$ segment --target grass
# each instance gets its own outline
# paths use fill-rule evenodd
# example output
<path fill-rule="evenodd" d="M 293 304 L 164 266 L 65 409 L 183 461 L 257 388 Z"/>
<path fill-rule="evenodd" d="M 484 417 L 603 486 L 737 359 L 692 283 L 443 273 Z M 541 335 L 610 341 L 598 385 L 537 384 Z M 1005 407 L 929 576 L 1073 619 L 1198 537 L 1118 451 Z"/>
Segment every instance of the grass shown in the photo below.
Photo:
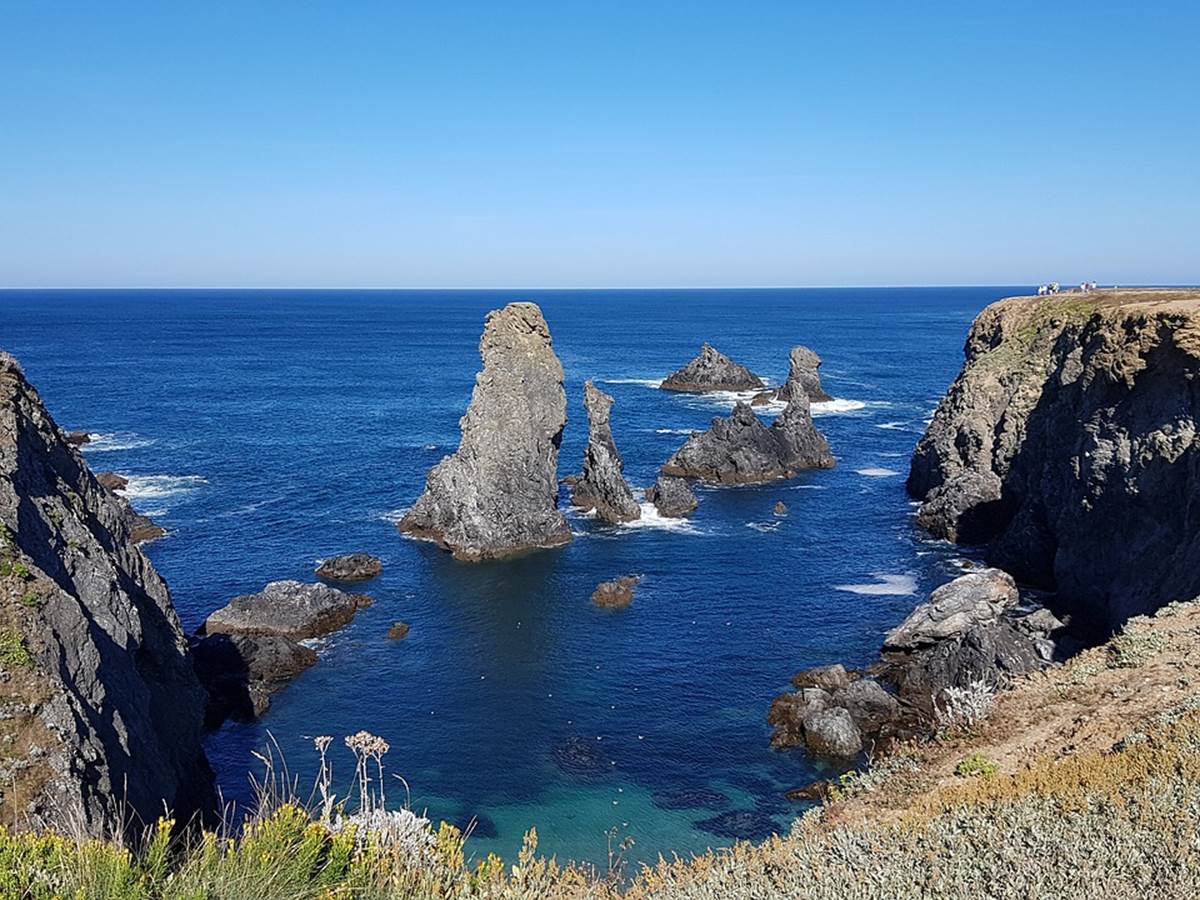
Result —
<path fill-rule="evenodd" d="M 33 667 L 34 661 L 25 644 L 24 639 L 20 632 L 13 628 L 0 629 L 0 664 L 9 669 L 19 668 L 26 669 Z"/>

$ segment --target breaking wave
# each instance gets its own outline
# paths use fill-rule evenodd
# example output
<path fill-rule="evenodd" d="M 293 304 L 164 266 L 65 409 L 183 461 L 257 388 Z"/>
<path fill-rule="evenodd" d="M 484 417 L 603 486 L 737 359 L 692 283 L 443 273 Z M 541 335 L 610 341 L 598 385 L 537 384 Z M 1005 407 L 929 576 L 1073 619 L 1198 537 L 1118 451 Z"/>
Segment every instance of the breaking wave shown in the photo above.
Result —
<path fill-rule="evenodd" d="M 896 596 L 914 595 L 917 591 L 917 583 L 914 576 L 906 574 L 875 574 L 875 583 L 833 585 L 834 590 L 863 595 Z"/>

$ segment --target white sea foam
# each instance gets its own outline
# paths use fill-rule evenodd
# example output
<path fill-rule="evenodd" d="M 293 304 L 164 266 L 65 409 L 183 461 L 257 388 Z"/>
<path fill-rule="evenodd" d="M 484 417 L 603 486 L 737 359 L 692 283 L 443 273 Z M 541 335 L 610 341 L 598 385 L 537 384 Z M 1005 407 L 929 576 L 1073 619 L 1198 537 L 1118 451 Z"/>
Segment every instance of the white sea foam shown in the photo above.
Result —
<path fill-rule="evenodd" d="M 917 585 L 915 577 L 907 574 L 872 574 L 877 582 L 865 584 L 845 584 L 833 586 L 835 590 L 863 595 L 900 596 L 912 595 L 916 593 Z"/>
<path fill-rule="evenodd" d="M 908 423 L 903 421 L 891 421 L 893 422 L 877 423 L 875 427 L 886 430 L 900 430 L 905 428 Z"/>
<path fill-rule="evenodd" d="M 865 408 L 869 405 L 879 405 L 874 403 L 870 404 L 864 401 L 840 398 L 835 398 L 829 401 L 811 403 L 811 411 L 813 416 L 844 414 L 857 411 Z"/>
<path fill-rule="evenodd" d="M 763 533 L 773 532 L 779 528 L 780 521 L 773 521 L 771 522 L 749 522 L 745 523 L 747 527 Z"/>
<path fill-rule="evenodd" d="M 899 475 L 900 473 L 894 470 L 880 467 L 868 467 L 855 470 L 857 474 L 869 477 L 890 477 Z"/>
<path fill-rule="evenodd" d="M 142 500 L 160 500 L 193 493 L 208 482 L 205 478 L 195 475 L 176 476 L 172 475 L 147 475 L 145 476 L 127 476 L 128 484 L 118 492 L 133 501 Z"/>
<path fill-rule="evenodd" d="M 378 514 L 375 518 L 393 524 L 398 524 L 411 507 L 402 507 Z"/>
<path fill-rule="evenodd" d="M 127 433 L 91 433 L 89 442 L 81 445 L 79 449 L 86 453 L 106 452 L 137 449 L 147 447 L 155 443 L 154 439 L 145 438 L 135 434 Z"/>
<path fill-rule="evenodd" d="M 693 430 L 686 428 L 660 428 L 655 429 L 655 433 L 662 434 L 673 434 L 690 435 Z"/>
<path fill-rule="evenodd" d="M 659 378 L 646 379 L 632 378 L 611 378 L 609 379 L 604 379 L 604 383 L 613 384 L 630 384 L 643 386 L 656 389 L 660 388 L 662 383 L 663 379 Z"/>
<path fill-rule="evenodd" d="M 702 530 L 696 527 L 692 521 L 686 518 L 678 518 L 663 516 L 652 503 L 640 501 L 641 515 L 639 519 L 620 524 L 619 529 L 657 529 L 692 535 L 705 534 Z"/>

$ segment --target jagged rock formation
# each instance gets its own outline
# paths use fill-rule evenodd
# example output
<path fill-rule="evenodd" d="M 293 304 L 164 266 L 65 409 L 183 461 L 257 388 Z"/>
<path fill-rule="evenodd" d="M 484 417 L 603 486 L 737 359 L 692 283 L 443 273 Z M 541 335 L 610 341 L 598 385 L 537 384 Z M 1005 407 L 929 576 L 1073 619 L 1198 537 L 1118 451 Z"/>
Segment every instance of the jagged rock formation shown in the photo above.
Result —
<path fill-rule="evenodd" d="M 212 776 L 200 743 L 205 694 L 193 671 L 187 644 L 165 584 L 132 539 L 125 508 L 95 478 L 10 356 L 0 353 L 0 734 L 0 820 L 26 827 L 84 828 L 96 832 L 112 832 L 154 821 L 167 807 L 182 821 L 216 810 Z"/>
<path fill-rule="evenodd" d="M 708 432 L 694 433 L 661 469 L 662 474 L 725 484 L 762 482 L 793 477 L 800 471 L 813 468 L 831 468 L 835 461 L 823 436 L 813 425 L 807 397 L 799 396 L 790 402 L 784 411 L 770 427 L 763 424 L 747 404 L 738 402 L 729 418 L 715 418 Z"/>
<path fill-rule="evenodd" d="M 785 383 L 775 394 L 775 400 L 788 402 L 800 393 L 805 394 L 810 402 L 826 402 L 834 399 L 823 388 L 818 371 L 822 361 L 815 352 L 805 346 L 795 346 L 790 353 L 789 375 Z"/>
<path fill-rule="evenodd" d="M 317 577 L 324 580 L 342 583 L 348 583 L 367 580 L 377 577 L 382 573 L 382 562 L 376 557 L 360 552 L 334 557 L 322 561 L 315 571 Z"/>
<path fill-rule="evenodd" d="M 1115 628 L 1127 618 L 1200 593 L 1200 503 L 1200 459 L 1196 439 L 1200 408 L 1200 291 L 1102 291 L 1089 294 L 1012 298 L 992 304 L 978 316 L 967 337 L 964 368 L 941 402 L 915 452 L 907 484 L 911 495 L 923 501 L 918 521 L 940 537 L 987 546 L 987 558 L 1026 583 L 1057 591 L 1060 600 L 1100 627 Z"/>
<path fill-rule="evenodd" d="M 702 346 L 700 354 L 681 369 L 671 374 L 662 382 L 661 387 L 666 390 L 694 393 L 717 391 L 740 391 L 757 390 L 763 387 L 763 379 L 718 351 L 706 342 Z"/>
<path fill-rule="evenodd" d="M 458 451 L 439 462 L 429 473 L 425 491 L 399 524 L 400 531 L 433 540 L 462 560 L 498 558 L 535 548 L 566 544 L 571 538 L 570 528 L 557 506 L 557 460 L 567 412 L 562 367 L 552 348 L 549 330 L 539 308 L 533 303 L 514 303 L 488 314 L 480 347 L 484 367 L 477 377 L 470 405 L 461 422 L 462 437 Z"/>
<path fill-rule="evenodd" d="M 768 714 L 773 747 L 806 746 L 813 754 L 846 755 L 856 744 L 843 716 L 829 716 L 829 710 L 845 710 L 862 747 L 905 737 L 928 730 L 947 687 L 964 688 L 980 680 L 995 688 L 1013 676 L 1041 669 L 1055 656 L 1055 641 L 1049 637 L 1064 626 L 1045 608 L 1020 616 L 1015 609 L 1020 596 L 1010 575 L 995 568 L 964 575 L 938 588 L 885 638 L 880 662 L 859 673 L 848 672 L 840 664 L 821 666 L 798 673 L 792 680 L 796 690 L 776 697 Z M 886 690 L 881 682 L 891 685 L 895 695 Z"/>
<path fill-rule="evenodd" d="M 634 598 L 636 586 L 640 583 L 640 576 L 630 575 L 600 583 L 592 595 L 592 602 L 599 607 L 609 609 L 624 609 L 631 605 Z"/>
<path fill-rule="evenodd" d="M 589 438 L 585 449 L 581 476 L 572 485 L 571 504 L 586 510 L 595 510 L 598 517 L 611 525 L 636 520 L 641 516 L 640 507 L 623 475 L 623 464 L 612 435 L 610 417 L 613 398 L 595 387 L 589 379 L 584 386 L 584 401 L 589 423 Z"/>
<path fill-rule="evenodd" d="M 654 485 L 647 489 L 645 494 L 647 501 L 653 503 L 660 515 L 673 518 L 679 518 L 687 516 L 697 508 L 699 501 L 690 488 L 686 479 L 660 474 Z"/>

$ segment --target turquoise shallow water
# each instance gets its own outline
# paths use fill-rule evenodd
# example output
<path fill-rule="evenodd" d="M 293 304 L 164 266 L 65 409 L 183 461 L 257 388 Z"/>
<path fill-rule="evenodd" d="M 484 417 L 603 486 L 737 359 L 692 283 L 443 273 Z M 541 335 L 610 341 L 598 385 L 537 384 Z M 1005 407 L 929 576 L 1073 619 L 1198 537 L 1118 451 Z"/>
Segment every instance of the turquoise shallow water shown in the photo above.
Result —
<path fill-rule="evenodd" d="M 543 852 L 604 864 L 610 831 L 634 838 L 633 860 L 696 851 L 787 827 L 800 810 L 781 795 L 819 774 L 804 754 L 770 752 L 765 711 L 796 670 L 825 662 L 868 663 L 884 634 L 933 588 L 955 575 L 955 549 L 917 531 L 902 484 L 912 446 L 959 364 L 966 327 L 984 304 L 1025 287 L 849 290 L 568 292 L 250 292 L 204 291 L 0 292 L 0 342 L 19 357 L 61 425 L 100 436 L 85 452 L 94 469 L 132 474 L 132 501 L 170 530 L 147 551 L 169 583 L 186 628 L 232 597 L 279 578 L 310 579 L 317 558 L 362 549 L 382 557 L 386 573 L 368 587 L 378 602 L 320 645 L 321 661 L 277 696 L 263 721 L 229 725 L 210 738 L 209 751 L 226 798 L 246 802 L 253 755 L 272 735 L 305 785 L 315 770 L 312 736 L 334 734 L 338 779 L 352 768 L 339 738 L 364 728 L 389 740 L 388 768 L 407 779 L 412 805 L 436 818 L 485 820 L 470 848 L 512 855 L 529 825 L 537 825 Z M 728 410 L 733 399 L 669 394 L 653 385 L 709 341 L 777 384 L 786 376 L 789 347 L 803 342 L 824 357 L 824 385 L 838 400 L 815 411 L 838 459 L 838 467 L 770 486 L 703 490 L 695 517 L 612 529 L 574 515 L 571 545 L 507 562 L 467 565 L 396 533 L 393 521 L 419 495 L 427 469 L 454 448 L 478 363 L 477 346 L 485 312 L 518 298 L 541 304 L 566 371 L 570 418 L 560 458 L 560 476 L 577 470 L 586 436 L 581 383 L 590 377 L 616 398 L 612 424 L 631 482 L 642 487 L 687 434 Z M 617 614 L 593 609 L 588 596 L 599 581 L 632 571 L 646 576 L 631 609 Z M 564 745 L 583 747 L 587 766 L 562 766 Z M 395 619 L 413 626 L 402 643 L 384 638 Z M 770 513 L 779 498 L 791 509 L 786 519 Z M 753 812 L 732 823 L 720 813 Z"/>

